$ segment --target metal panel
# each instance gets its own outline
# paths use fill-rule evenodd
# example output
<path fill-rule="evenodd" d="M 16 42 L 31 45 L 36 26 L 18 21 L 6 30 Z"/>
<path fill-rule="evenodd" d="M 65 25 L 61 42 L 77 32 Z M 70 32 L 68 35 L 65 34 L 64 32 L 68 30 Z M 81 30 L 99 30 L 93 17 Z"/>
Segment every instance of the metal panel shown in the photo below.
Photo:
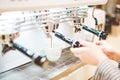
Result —
<path fill-rule="evenodd" d="M 70 7 L 84 5 L 97 5 L 104 4 L 108 1 L 106 0 L 0 0 L 0 12 L 8 11 L 23 10 L 28 10 L 43 9 L 50 8 L 65 7 Z"/>

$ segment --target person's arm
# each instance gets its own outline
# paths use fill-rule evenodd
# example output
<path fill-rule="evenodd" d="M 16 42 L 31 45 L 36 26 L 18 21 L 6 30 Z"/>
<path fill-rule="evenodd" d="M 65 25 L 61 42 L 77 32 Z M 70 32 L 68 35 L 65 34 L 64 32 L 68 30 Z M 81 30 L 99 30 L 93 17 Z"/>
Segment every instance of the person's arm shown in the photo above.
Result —
<path fill-rule="evenodd" d="M 95 42 L 96 45 L 100 47 L 106 56 L 111 59 L 117 61 L 115 62 L 119 62 L 120 60 L 120 51 L 111 45 L 109 44 L 105 41 L 99 41 Z"/>
<path fill-rule="evenodd" d="M 120 80 L 120 71 L 118 67 L 113 64 L 109 58 L 99 46 L 93 43 L 82 41 L 80 41 L 80 43 L 82 47 L 78 48 L 71 48 L 71 50 L 76 57 L 77 57 L 84 63 L 97 66 L 97 68 L 94 78 L 94 80 Z"/>
<path fill-rule="evenodd" d="M 94 76 L 94 80 L 120 80 L 120 69 L 116 66 L 114 64 L 111 60 L 107 59 L 106 59 L 102 61 L 98 64 L 98 66 Z"/>
<path fill-rule="evenodd" d="M 81 61 L 82 62 L 86 64 L 95 65 L 95 66 L 99 64 L 98 63 L 102 61 L 103 60 L 108 58 L 103 52 L 100 47 L 93 43 L 84 41 L 80 41 L 80 43 L 81 47 L 73 48 L 71 48 L 72 53 L 73 51 L 74 56 L 78 57 Z"/>

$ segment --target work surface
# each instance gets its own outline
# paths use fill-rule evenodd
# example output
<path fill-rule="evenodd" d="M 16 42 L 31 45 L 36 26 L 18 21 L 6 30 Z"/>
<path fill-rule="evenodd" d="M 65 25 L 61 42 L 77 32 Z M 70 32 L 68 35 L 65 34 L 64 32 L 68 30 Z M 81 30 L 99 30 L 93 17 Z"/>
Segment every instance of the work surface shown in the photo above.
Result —
<path fill-rule="evenodd" d="M 70 49 L 65 49 L 64 51 L 63 49 L 62 57 L 56 62 L 52 62 L 46 61 L 43 65 L 39 66 L 38 66 L 31 62 L 24 65 L 23 65 L 11 70 L 0 74 L 0 80 L 42 80 L 40 79 L 48 80 L 54 78 L 59 75 L 71 68 L 76 65 L 80 63 L 79 59 L 73 56 L 73 54 L 68 50 Z M 14 63 L 14 65 L 17 64 L 19 63 Z M 22 58 L 22 59 L 26 60 L 23 58 Z M 12 61 L 11 63 L 13 64 Z M 11 66 L 6 66 L 9 67 Z M 82 64 L 81 65 L 82 67 Z"/>

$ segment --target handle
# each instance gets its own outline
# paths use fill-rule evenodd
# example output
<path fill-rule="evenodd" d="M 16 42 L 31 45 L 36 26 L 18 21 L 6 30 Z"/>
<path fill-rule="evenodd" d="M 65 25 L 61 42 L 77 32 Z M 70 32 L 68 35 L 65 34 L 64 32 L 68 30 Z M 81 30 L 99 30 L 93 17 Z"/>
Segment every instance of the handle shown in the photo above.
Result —
<path fill-rule="evenodd" d="M 25 55 L 32 59 L 33 61 L 34 59 L 35 64 L 39 65 L 46 61 L 46 57 L 43 57 L 39 55 L 36 56 L 35 53 L 34 53 L 30 50 L 24 47 L 17 43 L 14 43 L 13 46 L 15 48 L 21 52 Z"/>
<path fill-rule="evenodd" d="M 90 32 L 103 39 L 106 39 L 108 35 L 108 33 L 102 31 L 102 32 L 96 30 L 90 27 L 84 25 L 82 28 L 83 29 Z"/>
<path fill-rule="evenodd" d="M 71 45 L 71 46 L 75 48 L 76 47 L 80 47 L 80 45 L 79 41 L 73 40 L 69 38 L 58 32 L 55 32 L 55 36 L 60 39 Z"/>

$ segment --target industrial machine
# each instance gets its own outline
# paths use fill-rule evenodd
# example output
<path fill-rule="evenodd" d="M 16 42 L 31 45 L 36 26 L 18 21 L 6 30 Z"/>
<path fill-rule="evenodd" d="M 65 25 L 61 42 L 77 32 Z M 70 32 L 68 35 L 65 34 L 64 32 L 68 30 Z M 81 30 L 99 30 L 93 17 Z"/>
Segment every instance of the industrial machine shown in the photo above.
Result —
<path fill-rule="evenodd" d="M 78 67 L 71 71 L 71 72 L 75 70 L 79 67 L 85 65 L 81 63 L 80 64 L 80 60 L 73 56 L 69 49 L 70 45 L 73 45 L 72 43 L 68 44 L 66 42 L 66 38 L 69 42 L 69 40 L 76 40 L 81 39 L 89 41 L 94 41 L 95 37 L 94 35 L 98 36 L 98 40 L 102 39 L 106 39 L 106 38 L 108 34 L 104 32 L 105 16 L 105 12 L 101 10 L 96 10 L 94 6 L 99 5 L 106 4 L 108 0 L 68 0 L 70 1 L 64 0 L 49 0 L 51 1 L 45 0 L 1 0 L 0 3 L 0 42 L 1 46 L 0 67 L 0 79 L 2 80 L 3 79 L 7 80 L 8 78 L 15 79 L 19 78 L 21 76 L 19 75 L 18 74 L 16 78 L 13 78 L 5 74 L 11 74 L 10 71 L 13 71 L 13 76 L 15 71 L 19 71 L 25 75 L 29 69 L 30 68 L 31 73 L 19 79 L 21 80 L 25 80 L 29 76 L 33 76 L 33 79 L 28 78 L 31 80 L 37 80 L 35 79 L 44 80 L 59 80 L 59 79 L 64 76 L 59 76 L 68 70 L 74 65 L 78 65 Z M 53 62 L 51 62 L 47 59 L 45 54 L 43 48 L 50 47 L 54 46 L 54 44 L 61 47 L 63 49 L 61 57 L 57 61 Z M 39 66 L 32 65 L 34 64 L 30 62 L 33 62 Z M 58 67 L 60 71 L 56 71 Z M 65 38 L 61 40 L 59 38 Z M 64 37 L 66 36 L 70 38 L 68 38 Z M 11 63 L 11 58 L 13 58 Z M 26 72 L 22 71 L 25 70 Z M 58 34 L 60 33 L 61 35 Z M 15 52 L 10 52 L 13 51 Z"/>

